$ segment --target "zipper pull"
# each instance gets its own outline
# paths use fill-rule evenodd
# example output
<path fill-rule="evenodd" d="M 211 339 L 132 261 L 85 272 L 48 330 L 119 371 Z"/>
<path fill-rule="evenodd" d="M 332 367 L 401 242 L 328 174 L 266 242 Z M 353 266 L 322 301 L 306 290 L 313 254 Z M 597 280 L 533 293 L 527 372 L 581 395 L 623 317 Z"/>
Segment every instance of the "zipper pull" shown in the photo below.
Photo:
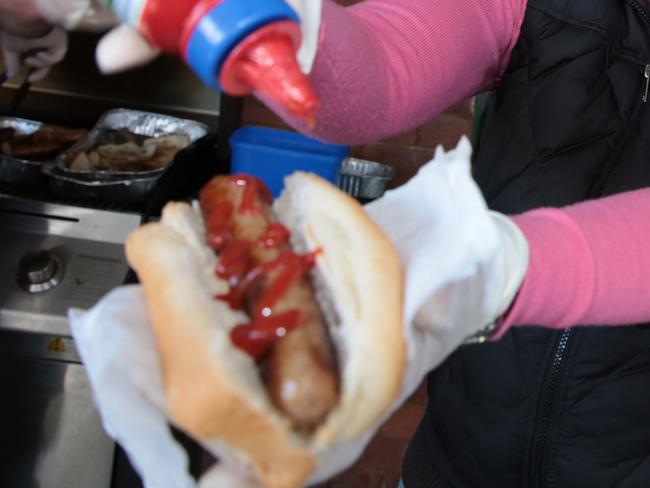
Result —
<path fill-rule="evenodd" d="M 643 103 L 647 102 L 648 97 L 648 93 L 650 81 L 650 64 L 646 64 L 645 67 L 644 74 L 645 82 L 644 93 L 642 99 Z"/>

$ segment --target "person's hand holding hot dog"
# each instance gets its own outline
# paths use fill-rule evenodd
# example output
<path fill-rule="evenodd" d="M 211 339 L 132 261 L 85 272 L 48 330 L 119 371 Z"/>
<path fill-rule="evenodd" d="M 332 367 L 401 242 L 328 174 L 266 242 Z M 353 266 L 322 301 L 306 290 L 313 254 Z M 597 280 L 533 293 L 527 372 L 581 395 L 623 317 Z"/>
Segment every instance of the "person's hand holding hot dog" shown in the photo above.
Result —
<path fill-rule="evenodd" d="M 447 153 L 438 148 L 436 159 L 421 168 L 417 175 L 405 184 L 366 206 L 367 211 L 389 236 L 398 252 L 406 275 L 405 293 L 407 320 L 412 322 L 414 332 L 420 339 L 414 344 L 426 351 L 418 365 L 423 375 L 437 366 L 462 344 L 487 341 L 500 335 L 499 325 L 515 299 L 528 270 L 529 244 L 526 237 L 512 219 L 500 213 L 489 211 L 470 173 L 471 145 L 464 138 L 455 150 Z"/>
<path fill-rule="evenodd" d="M 153 333 L 164 386 L 165 411 L 171 422 L 219 456 L 220 462 L 202 478 L 201 487 L 260 486 L 295 488 L 330 478 L 355 462 L 381 425 L 421 383 L 423 376 L 467 337 L 501 314 L 513 297 L 525 269 L 526 245 L 515 233 L 508 249 L 501 248 L 501 231 L 470 184 L 464 161 L 446 161 L 442 159 L 421 172 L 411 183 L 363 209 L 354 200 L 320 179 L 305 174 L 289 177 L 285 195 L 273 203 L 259 180 L 239 175 L 217 177 L 205 186 L 195 206 L 177 202 L 165 208 L 160 222 L 146 225 L 133 233 L 126 244 L 127 258 L 139 277 L 146 305 L 145 321 L 127 324 Z M 434 244 L 429 273 L 434 278 L 420 283 L 411 258 L 397 232 L 392 210 L 405 210 L 422 185 L 437 186 L 434 197 L 419 217 L 434 218 L 440 245 Z M 477 257 L 459 240 L 463 227 L 448 227 L 449 219 L 441 216 L 455 200 L 450 188 L 472 200 L 458 220 L 478 225 L 473 231 L 494 244 Z M 128 290 L 120 290 L 72 326 L 80 352 L 89 351 L 98 326 L 109 319 L 96 315 L 112 301 L 144 304 Z M 128 437 L 142 437 L 129 422 L 121 427 L 118 418 L 104 417 L 128 448 Z M 443 266 L 449 244 L 464 248 L 453 268 Z M 503 255 L 520 256 L 520 266 L 500 275 Z M 101 412 L 104 392 L 95 382 L 92 357 L 86 357 Z M 446 292 L 465 275 L 464 295 Z M 434 326 L 421 319 L 433 310 L 442 319 Z M 488 282 L 498 291 L 490 301 L 482 297 Z M 132 452 L 136 466 L 143 453 Z M 477 311 L 469 316 L 461 305 Z M 465 154 L 461 148 L 449 158 Z M 490 280 L 480 280 L 484 271 Z"/>

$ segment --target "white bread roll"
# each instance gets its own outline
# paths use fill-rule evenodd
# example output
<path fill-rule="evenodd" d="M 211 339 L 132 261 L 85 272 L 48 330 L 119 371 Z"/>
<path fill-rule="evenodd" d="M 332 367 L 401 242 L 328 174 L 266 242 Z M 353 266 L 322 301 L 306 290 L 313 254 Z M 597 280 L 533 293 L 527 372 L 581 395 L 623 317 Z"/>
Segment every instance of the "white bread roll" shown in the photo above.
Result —
<path fill-rule="evenodd" d="M 305 173 L 296 173 L 286 179 L 286 189 L 273 206 L 277 218 L 291 230 L 294 247 L 299 253 L 321 248 L 313 275 L 325 314 L 338 319 L 336 324 L 330 324 L 330 332 L 339 358 L 341 375 L 341 395 L 337 406 L 318 429 L 308 437 L 292 431 L 289 420 L 275 410 L 268 397 L 255 363 L 249 356 L 232 345 L 229 334 L 231 327 L 248 320 L 243 313 L 232 311 L 224 302 L 214 299 L 215 294 L 226 292 L 227 284 L 214 275 L 215 255 L 207 245 L 202 218 L 199 211 L 183 203 L 168 204 L 159 223 L 148 224 L 133 232 L 126 244 L 128 261 L 137 273 L 142 284 L 157 343 L 162 368 L 170 419 L 175 425 L 203 443 L 217 445 L 250 467 L 264 485 L 273 488 L 292 488 L 301 486 L 316 469 L 321 453 L 340 442 L 357 437 L 375 425 L 398 395 L 405 361 L 405 345 L 402 322 L 402 273 L 397 255 L 389 240 L 355 200 L 321 178 Z"/>

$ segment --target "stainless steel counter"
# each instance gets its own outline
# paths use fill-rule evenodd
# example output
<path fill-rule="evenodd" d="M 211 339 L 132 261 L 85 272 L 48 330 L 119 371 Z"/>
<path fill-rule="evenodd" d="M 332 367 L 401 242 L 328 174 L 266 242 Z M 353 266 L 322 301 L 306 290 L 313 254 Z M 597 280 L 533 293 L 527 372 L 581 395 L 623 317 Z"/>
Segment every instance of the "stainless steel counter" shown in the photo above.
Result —
<path fill-rule="evenodd" d="M 0 450 L 0 478 L 4 487 L 13 488 L 59 487 L 74 488 L 110 488 L 115 446 L 112 440 L 104 433 L 99 415 L 94 408 L 90 387 L 82 365 L 75 356 L 71 339 L 54 337 L 13 334 L 0 330 L 0 380 L 7 396 L 0 410 L 0 421 L 4 425 Z M 66 348 L 66 353 L 57 352 Z"/>

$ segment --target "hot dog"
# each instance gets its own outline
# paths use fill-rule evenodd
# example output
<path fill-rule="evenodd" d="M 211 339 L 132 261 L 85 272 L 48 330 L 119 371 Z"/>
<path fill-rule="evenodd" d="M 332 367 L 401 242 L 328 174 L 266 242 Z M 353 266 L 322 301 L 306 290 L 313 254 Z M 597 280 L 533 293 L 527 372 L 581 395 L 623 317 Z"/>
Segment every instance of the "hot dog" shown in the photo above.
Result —
<path fill-rule="evenodd" d="M 140 277 L 158 349 L 171 421 L 198 440 L 246 463 L 265 486 L 290 488 L 304 485 L 331 445 L 360 436 L 383 416 L 399 391 L 406 351 L 402 334 L 402 278 L 399 259 L 387 238 L 365 213 L 359 204 L 334 186 L 313 175 L 297 173 L 288 178 L 282 196 L 274 203 L 261 181 L 241 175 L 214 178 L 200 193 L 199 204 L 171 203 L 165 208 L 160 222 L 142 226 L 129 237 L 126 248 L 128 260 Z"/>

